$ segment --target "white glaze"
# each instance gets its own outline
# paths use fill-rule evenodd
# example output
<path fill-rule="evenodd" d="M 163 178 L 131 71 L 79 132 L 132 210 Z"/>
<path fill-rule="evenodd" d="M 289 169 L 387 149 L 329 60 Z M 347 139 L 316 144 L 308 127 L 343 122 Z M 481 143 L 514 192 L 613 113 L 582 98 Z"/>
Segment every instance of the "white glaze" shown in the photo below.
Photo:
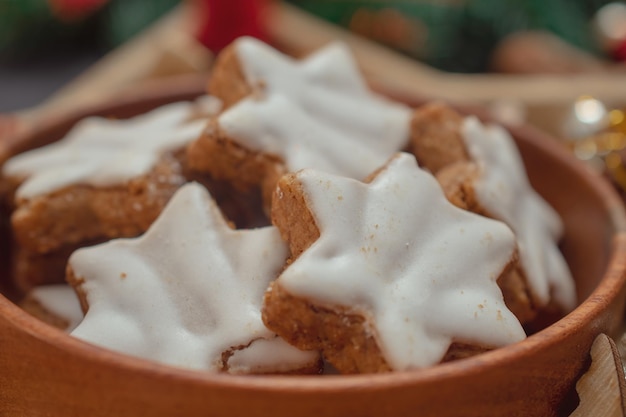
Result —
<path fill-rule="evenodd" d="M 515 244 L 513 233 L 505 224 L 459 209 L 448 202 L 433 176 L 418 168 L 414 156 L 407 154 L 400 154 L 369 184 L 312 170 L 303 170 L 298 173 L 305 197 L 320 230 L 320 238 L 280 275 L 279 282 L 290 293 L 312 299 L 322 304 L 348 307 L 365 316 L 373 327 L 386 360 L 395 370 L 427 367 L 440 362 L 452 341 L 463 341 L 486 346 L 497 347 L 521 340 L 525 335 L 520 323 L 506 307 L 496 280 L 514 252 Z"/>
<path fill-rule="evenodd" d="M 339 174 L 353 178 L 362 179 L 384 164 L 392 153 L 365 141 L 349 132 L 337 130 L 313 117 L 279 92 L 262 99 L 252 98 L 245 99 L 221 114 L 218 119 L 220 126 L 228 136 L 234 138 L 241 144 L 251 150 L 275 155 L 281 157 L 290 173 L 300 169 L 313 167 L 331 173 Z"/>
<path fill-rule="evenodd" d="M 197 103 L 181 102 L 166 105 L 144 114 L 125 120 L 114 120 L 97 117 L 86 118 L 78 123 L 63 139 L 50 145 L 20 154 L 8 160 L 3 167 L 3 175 L 26 179 L 15 193 L 18 198 L 30 198 L 55 191 L 70 185 L 79 184 L 98 186 L 108 186 L 122 183 L 130 179 L 147 173 L 154 165 L 162 153 L 179 149 L 199 136 L 206 123 L 204 118 L 189 120 L 197 109 L 203 114 L 215 114 L 221 106 L 220 101 L 213 97 L 202 97 Z"/>
<path fill-rule="evenodd" d="M 557 303 L 568 311 L 576 306 L 576 295 L 574 283 L 566 262 L 557 245 L 562 233 L 562 224 L 558 215 L 530 185 L 520 154 L 511 137 L 504 128 L 494 125 L 483 126 L 478 119 L 472 116 L 465 119 L 462 126 L 462 133 L 468 152 L 479 168 L 480 172 L 475 188 L 478 201 L 489 212 L 491 216 L 508 224 L 516 235 L 521 264 L 536 302 L 542 306 L 548 304 L 552 295 Z"/>
<path fill-rule="evenodd" d="M 207 191 L 200 185 L 193 183 L 184 186 L 178 191 L 152 226 L 143 236 L 135 239 L 121 239 L 76 251 L 69 261 L 77 276 L 86 279 L 83 288 L 86 292 L 89 309 L 84 320 L 72 333 L 75 337 L 124 353 L 182 367 L 214 371 L 218 369 L 222 352 L 245 345 L 256 339 L 272 339 L 276 345 L 276 355 L 284 351 L 284 343 L 262 324 L 260 310 L 265 290 L 283 266 L 288 252 L 276 229 L 272 227 L 249 230 L 231 230 Z M 246 359 L 246 366 L 263 368 L 266 363 L 277 363 L 277 357 L 256 357 Z M 315 353 L 291 350 L 304 365 L 316 359 Z"/>
<path fill-rule="evenodd" d="M 249 85 L 260 87 L 266 97 L 279 92 L 288 97 L 293 106 L 344 135 L 356 138 L 388 156 L 401 149 L 408 143 L 411 111 L 407 106 L 389 101 L 371 92 L 365 83 L 347 47 L 339 43 L 332 44 L 301 61 L 297 61 L 280 53 L 262 42 L 252 38 L 240 38 L 235 42 L 236 52 Z M 290 111 L 279 117 L 285 123 L 291 123 Z"/>
<path fill-rule="evenodd" d="M 228 361 L 230 373 L 239 374 L 288 372 L 295 369 L 301 368 L 303 364 L 303 352 L 295 349 L 281 338 L 277 337 L 273 339 L 258 339 L 254 341 L 245 349 L 235 351 Z M 309 363 L 314 363 L 316 356 L 312 355 Z M 259 357 L 266 358 L 264 362 L 259 361 Z"/>
<path fill-rule="evenodd" d="M 29 296 L 38 303 L 48 312 L 57 317 L 66 321 L 68 325 L 65 331 L 70 332 L 80 323 L 83 318 L 83 313 L 77 296 L 73 288 L 66 284 L 54 284 L 50 285 L 40 286 L 34 288 L 30 291 Z"/>

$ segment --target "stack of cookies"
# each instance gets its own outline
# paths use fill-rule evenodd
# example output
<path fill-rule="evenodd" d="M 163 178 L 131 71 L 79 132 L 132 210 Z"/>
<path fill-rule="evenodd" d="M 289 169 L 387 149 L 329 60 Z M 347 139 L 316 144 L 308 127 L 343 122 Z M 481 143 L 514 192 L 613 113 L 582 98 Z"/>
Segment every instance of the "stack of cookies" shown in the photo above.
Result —
<path fill-rule="evenodd" d="M 5 197 L 13 209 L 11 220 L 15 241 L 14 277 L 23 289 L 61 280 L 58 273 L 34 273 L 21 265 L 52 257 L 79 299 L 84 318 L 70 331 L 75 337 L 121 352 L 185 368 L 234 373 L 318 373 L 328 364 L 341 373 L 368 373 L 417 369 L 495 349 L 526 338 L 525 325 L 548 313 L 568 313 L 577 303 L 573 280 L 558 245 L 563 230 L 559 215 L 532 189 L 515 143 L 506 130 L 460 114 L 440 102 L 413 109 L 370 92 L 346 46 L 335 43 L 298 62 L 254 39 L 240 38 L 220 54 L 208 86 L 210 94 L 195 103 L 176 103 L 127 121 L 87 119 L 56 144 L 15 156 L 2 167 Z M 267 219 L 261 227 L 244 228 L 215 197 L 221 188 L 243 195 L 259 192 L 261 200 L 239 209 Z M 32 294 L 26 308 L 39 313 L 55 311 L 40 287 L 34 304 Z"/>
<path fill-rule="evenodd" d="M 2 170 L 4 196 L 12 210 L 11 221 L 14 240 L 13 276 L 20 288 L 25 290 L 34 286 L 58 281 L 64 277 L 68 257 L 76 248 L 119 237 L 135 236 L 145 231 L 158 215 L 174 192 L 185 183 L 186 158 L 185 148 L 203 129 L 207 116 L 218 112 L 221 106 L 216 98 L 204 97 L 193 103 L 175 103 L 129 120 L 111 120 L 95 117 L 85 119 L 78 123 L 65 138 L 51 145 L 15 156 L 5 163 Z"/>

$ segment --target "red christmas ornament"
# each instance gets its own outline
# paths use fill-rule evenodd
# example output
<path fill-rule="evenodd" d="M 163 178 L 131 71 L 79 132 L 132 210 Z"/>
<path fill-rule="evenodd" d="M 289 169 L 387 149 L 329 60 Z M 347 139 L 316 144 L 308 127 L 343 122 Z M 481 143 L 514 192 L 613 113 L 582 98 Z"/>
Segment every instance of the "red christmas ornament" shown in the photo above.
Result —
<path fill-rule="evenodd" d="M 204 14 L 198 35 L 198 39 L 201 43 L 214 52 L 218 52 L 237 38 L 241 36 L 250 36 L 267 41 L 267 34 L 264 23 L 264 15 L 268 0 L 197 0 L 200 9 Z"/>
<path fill-rule="evenodd" d="M 613 51 L 613 56 L 615 60 L 620 61 L 626 61 L 626 38 L 619 43 Z"/>
<path fill-rule="evenodd" d="M 59 18 L 63 20 L 72 20 L 79 19 L 88 15 L 95 11 L 105 4 L 109 0 L 47 0 L 53 13 Z"/>

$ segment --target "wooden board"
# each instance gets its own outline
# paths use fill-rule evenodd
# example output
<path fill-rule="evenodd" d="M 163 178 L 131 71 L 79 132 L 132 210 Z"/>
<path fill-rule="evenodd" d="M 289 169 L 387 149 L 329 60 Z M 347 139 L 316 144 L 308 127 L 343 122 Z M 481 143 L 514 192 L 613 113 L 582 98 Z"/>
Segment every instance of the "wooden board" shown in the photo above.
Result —
<path fill-rule="evenodd" d="M 577 383 L 576 388 L 580 398 L 580 404 L 570 417 L 587 417 L 592 416 L 615 417 L 625 417 L 625 396 L 626 382 L 622 362 L 616 346 L 612 339 L 602 333 L 595 340 L 591 348 L 592 363 L 589 369 Z"/>

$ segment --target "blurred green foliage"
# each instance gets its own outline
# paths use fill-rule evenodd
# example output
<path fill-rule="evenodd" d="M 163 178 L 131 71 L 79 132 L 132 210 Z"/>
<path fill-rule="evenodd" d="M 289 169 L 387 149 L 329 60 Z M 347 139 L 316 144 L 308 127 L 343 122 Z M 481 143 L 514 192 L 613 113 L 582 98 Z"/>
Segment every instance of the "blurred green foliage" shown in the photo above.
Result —
<path fill-rule="evenodd" d="M 494 47 L 501 39 L 514 32 L 526 30 L 547 30 L 579 48 L 597 54 L 601 53 L 592 32 L 590 22 L 596 11 L 611 0 L 403 0 L 288 0 L 292 3 L 327 20 L 345 27 L 352 27 L 355 14 L 362 10 L 377 11 L 392 9 L 399 12 L 411 22 L 418 22 L 425 37 L 422 41 L 401 49 L 405 53 L 420 59 L 435 67 L 448 71 L 463 72 L 478 72 L 486 70 L 488 59 Z"/>

